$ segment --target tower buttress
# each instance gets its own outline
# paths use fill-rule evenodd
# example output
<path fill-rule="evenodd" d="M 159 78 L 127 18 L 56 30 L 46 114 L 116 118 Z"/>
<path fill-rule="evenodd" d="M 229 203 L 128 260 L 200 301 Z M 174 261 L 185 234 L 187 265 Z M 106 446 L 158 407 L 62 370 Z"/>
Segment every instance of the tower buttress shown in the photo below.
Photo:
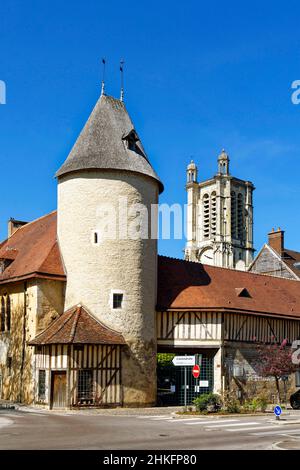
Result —
<path fill-rule="evenodd" d="M 187 194 L 187 212 L 186 216 L 187 230 L 187 243 L 185 251 L 185 258 L 191 260 L 196 261 L 195 243 L 196 243 L 197 217 L 197 191 L 198 187 L 197 178 L 197 168 L 196 164 L 192 160 L 188 166 L 186 171 L 187 177 L 187 182 L 186 186 Z"/>

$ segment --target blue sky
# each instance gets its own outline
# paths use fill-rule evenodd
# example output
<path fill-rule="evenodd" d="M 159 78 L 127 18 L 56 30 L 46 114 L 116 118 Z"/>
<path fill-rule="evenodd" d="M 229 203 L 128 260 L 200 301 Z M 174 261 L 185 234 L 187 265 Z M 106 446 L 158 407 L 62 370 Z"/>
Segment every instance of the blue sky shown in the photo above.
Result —
<path fill-rule="evenodd" d="M 108 94 L 119 96 L 119 59 L 125 57 L 125 101 L 152 163 L 166 187 L 160 202 L 185 203 L 185 168 L 191 157 L 198 163 L 200 179 L 205 179 L 216 173 L 216 158 L 223 146 L 231 156 L 231 174 L 255 183 L 255 245 L 258 250 L 264 242 L 268 231 L 279 226 L 286 230 L 286 247 L 300 251 L 299 222 L 300 184 L 300 107 L 291 103 L 291 83 L 300 78 L 300 43 L 299 24 L 300 4 L 296 2 L 222 1 L 135 1 L 67 0 L 63 1 L 2 0 L 0 37 L 1 45 L 0 78 L 7 84 L 7 105 L 0 105 L 0 154 L 2 185 L 0 212 L 0 239 L 5 238 L 8 217 L 31 220 L 56 208 L 56 182 L 53 175 L 68 154 L 100 93 L 101 57 L 105 56 L 108 62 L 106 88 Z M 159 252 L 181 258 L 184 240 L 160 241 Z"/>

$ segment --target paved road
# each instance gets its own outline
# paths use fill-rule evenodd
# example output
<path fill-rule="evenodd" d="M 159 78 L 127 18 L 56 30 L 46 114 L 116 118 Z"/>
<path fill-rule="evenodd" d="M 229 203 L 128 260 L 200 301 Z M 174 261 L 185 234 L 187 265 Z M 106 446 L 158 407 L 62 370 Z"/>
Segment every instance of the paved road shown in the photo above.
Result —
<path fill-rule="evenodd" d="M 270 449 L 273 443 L 286 438 L 300 437 L 300 424 L 277 424 L 272 417 L 196 418 L 178 418 L 168 414 L 124 416 L 101 414 L 41 412 L 7 411 L 0 411 L 0 449 L 101 449 L 105 450 L 118 449 L 222 449 Z"/>

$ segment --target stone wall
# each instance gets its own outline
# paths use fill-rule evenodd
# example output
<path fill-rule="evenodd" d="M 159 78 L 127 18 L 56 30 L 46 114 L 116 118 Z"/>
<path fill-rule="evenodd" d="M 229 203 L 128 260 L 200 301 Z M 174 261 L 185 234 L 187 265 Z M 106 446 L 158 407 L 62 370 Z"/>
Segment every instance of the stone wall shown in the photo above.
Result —
<path fill-rule="evenodd" d="M 0 369 L 2 386 L 1 395 L 3 399 L 8 399 L 14 401 L 22 401 L 30 403 L 33 399 L 33 394 L 34 380 L 33 369 L 34 361 L 32 348 L 26 347 L 26 343 L 30 337 L 34 333 L 36 324 L 35 319 L 37 300 L 37 287 L 33 280 L 27 283 L 9 284 L 0 287 L 0 295 L 9 295 L 11 303 L 11 327 L 10 332 L 0 333 Z"/>
<path fill-rule="evenodd" d="M 43 279 L 17 283 L 9 283 L 5 286 L 0 286 L 0 297 L 9 295 L 11 303 L 11 327 L 10 332 L 0 333 L 0 397 L 9 400 L 27 403 L 32 403 L 34 399 L 35 383 L 35 365 L 34 348 L 26 344 L 50 324 L 56 316 L 62 313 L 64 298 L 64 283 L 58 281 L 54 281 Z"/>
<path fill-rule="evenodd" d="M 277 393 L 275 379 L 271 378 L 261 377 L 259 373 L 257 346 L 245 343 L 229 342 L 225 344 L 224 361 L 225 383 L 225 388 L 230 391 L 235 392 L 237 397 L 242 400 L 249 399 L 262 395 L 266 397 L 270 403 L 277 403 Z M 287 399 L 295 390 L 295 376 L 291 373 L 286 384 Z M 281 397 L 284 398 L 284 382 L 280 380 Z M 242 375 L 235 376 L 237 373 Z"/>

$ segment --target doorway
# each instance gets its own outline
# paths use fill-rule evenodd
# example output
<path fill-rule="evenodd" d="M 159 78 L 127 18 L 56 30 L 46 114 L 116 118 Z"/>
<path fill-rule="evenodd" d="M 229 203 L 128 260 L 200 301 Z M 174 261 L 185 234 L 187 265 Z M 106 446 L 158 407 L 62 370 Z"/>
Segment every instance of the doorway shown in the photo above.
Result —
<path fill-rule="evenodd" d="M 67 380 L 66 379 L 66 371 L 52 371 L 51 382 L 51 409 L 57 409 L 66 408 L 67 405 L 66 394 L 67 389 L 66 384 Z"/>
<path fill-rule="evenodd" d="M 158 353 L 157 376 L 158 382 L 157 386 L 158 392 L 157 402 L 159 406 L 173 406 L 184 405 L 184 379 L 185 367 L 181 366 L 174 366 L 172 360 L 176 354 L 174 353 Z M 210 353 L 204 353 L 198 354 L 193 351 L 192 355 L 199 356 L 200 360 L 195 362 L 200 365 L 201 372 L 199 378 L 195 379 L 192 374 L 193 366 L 186 366 L 187 372 L 187 404 L 191 405 L 196 397 L 202 394 L 208 393 L 213 391 L 214 384 L 213 355 Z M 185 355 L 181 352 L 176 352 L 177 355 Z"/>

